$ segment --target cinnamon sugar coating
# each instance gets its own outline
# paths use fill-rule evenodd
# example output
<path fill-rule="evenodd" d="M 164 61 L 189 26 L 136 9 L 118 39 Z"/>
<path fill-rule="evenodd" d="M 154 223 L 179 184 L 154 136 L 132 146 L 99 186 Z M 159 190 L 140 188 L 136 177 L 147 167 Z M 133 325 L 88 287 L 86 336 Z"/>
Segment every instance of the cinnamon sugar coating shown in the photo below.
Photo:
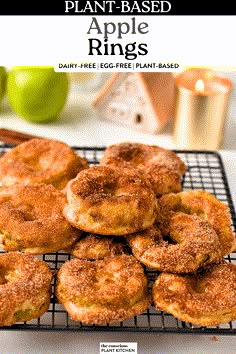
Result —
<path fill-rule="evenodd" d="M 19 252 L 7 252 L 9 253 L 0 254 L 0 326 L 9 326 L 19 322 L 29 321 L 29 320 L 40 317 L 43 313 L 47 311 L 49 307 L 51 294 L 51 284 L 52 274 L 50 268 L 45 262 L 30 255 L 26 255 Z"/>
<path fill-rule="evenodd" d="M 60 303 L 62 303 L 72 319 L 90 324 L 105 324 L 125 320 L 143 312 L 149 307 L 151 300 L 148 290 L 148 285 L 147 278 L 141 265 L 133 256 L 124 255 L 107 257 L 104 260 L 92 261 L 73 259 L 64 263 L 57 274 L 56 291 L 56 295 Z"/>
<path fill-rule="evenodd" d="M 180 320 L 203 326 L 217 325 L 222 323 L 229 322 L 236 319 L 236 265 L 229 263 L 221 263 L 223 264 L 213 265 L 206 269 L 191 275 L 183 275 L 167 273 L 164 272 L 159 275 L 154 284 L 152 292 L 154 304 L 157 310 L 164 310 L 173 315 Z"/>
<path fill-rule="evenodd" d="M 229 254 L 234 249 L 236 242 L 236 238 L 231 226 L 231 218 L 229 206 L 218 200 L 213 194 L 203 190 L 187 190 L 176 194 L 172 193 L 161 197 L 158 201 L 160 209 L 160 213 L 162 216 L 162 221 L 160 224 L 163 233 L 168 232 L 169 217 L 173 213 L 181 211 L 186 214 L 196 215 L 202 219 L 209 222 L 219 238 L 220 244 L 220 248 L 222 256 Z"/>
<path fill-rule="evenodd" d="M 2 187 L 0 191 L 0 247 L 6 251 L 15 251 L 20 250 L 26 253 L 37 254 L 41 254 L 49 252 L 55 252 L 70 246 L 81 235 L 80 231 L 72 227 L 64 217 L 62 212 L 66 202 L 65 195 L 52 185 L 42 184 L 20 185 L 16 184 L 8 187 Z"/>
<path fill-rule="evenodd" d="M 148 184 L 154 191 L 157 196 L 172 192 L 178 192 L 182 190 L 181 181 L 186 169 L 185 163 L 180 159 L 176 153 L 170 150 L 162 148 L 158 146 L 129 142 L 125 142 L 116 144 L 107 147 L 101 160 L 101 165 L 117 166 L 135 169 L 139 173 L 145 178 Z"/>
<path fill-rule="evenodd" d="M 70 247 L 65 250 L 66 252 L 71 254 L 77 258 L 81 259 L 94 260 L 104 259 L 106 257 L 119 255 L 123 254 L 128 253 L 128 248 L 124 238 L 120 237 L 105 236 L 93 234 L 88 234 L 84 233 L 81 238 Z"/>
<path fill-rule="evenodd" d="M 52 184 L 59 189 L 63 189 L 69 181 L 76 176 L 80 170 L 90 167 L 84 158 L 78 156 L 66 143 L 49 139 L 36 138 L 20 144 L 6 152 L 0 159 L 0 181 L 2 185 L 10 186 L 17 183 L 22 184 L 41 183 Z"/>
<path fill-rule="evenodd" d="M 220 242 L 218 236 L 212 227 L 211 224 L 195 215 L 188 215 L 181 212 L 177 212 L 169 216 L 169 223 L 166 227 L 165 234 L 161 232 L 161 229 L 158 223 L 143 232 L 132 234 L 125 237 L 132 250 L 133 255 L 142 263 L 149 267 L 162 271 L 178 273 L 185 273 L 194 272 L 199 268 L 215 262 L 219 262 L 222 258 L 220 247 Z"/>
<path fill-rule="evenodd" d="M 67 186 L 67 204 L 64 209 L 64 214 L 68 221 L 74 226 L 84 231 L 104 235 L 123 235 L 145 229 L 155 222 L 157 203 L 154 192 L 147 186 L 145 182 L 135 171 L 124 168 L 115 168 L 108 166 L 93 166 L 88 169 L 81 171 L 74 180 L 70 181 Z"/>

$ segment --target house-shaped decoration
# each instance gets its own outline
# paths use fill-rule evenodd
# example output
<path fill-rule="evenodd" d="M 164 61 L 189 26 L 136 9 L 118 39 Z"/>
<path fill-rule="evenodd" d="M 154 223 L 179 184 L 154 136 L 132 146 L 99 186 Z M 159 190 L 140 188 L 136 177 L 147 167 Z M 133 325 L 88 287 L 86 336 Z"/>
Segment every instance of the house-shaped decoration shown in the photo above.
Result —
<path fill-rule="evenodd" d="M 135 72 L 133 73 L 113 73 L 101 89 L 98 94 L 93 103 L 95 109 L 99 118 L 115 122 L 146 133 L 158 133 L 173 116 L 174 109 L 175 89 L 175 81 L 172 73 L 164 72 Z"/>

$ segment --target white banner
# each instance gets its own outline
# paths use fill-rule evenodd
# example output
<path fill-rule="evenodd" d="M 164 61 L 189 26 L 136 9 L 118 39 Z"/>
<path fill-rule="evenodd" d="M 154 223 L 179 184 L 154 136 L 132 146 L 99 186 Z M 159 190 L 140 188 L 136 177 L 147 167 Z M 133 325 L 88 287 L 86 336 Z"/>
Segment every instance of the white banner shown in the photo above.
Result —
<path fill-rule="evenodd" d="M 116 16 L 82 16 L 2 16 L 0 21 L 1 41 L 0 65 L 10 66 L 15 65 L 53 65 L 57 71 L 126 71 L 134 70 L 141 71 L 164 71 L 168 70 L 175 71 L 184 66 L 202 65 L 209 66 L 236 66 L 236 53 L 233 41 L 235 30 L 235 16 Z M 70 63 L 75 66 L 69 67 Z"/>

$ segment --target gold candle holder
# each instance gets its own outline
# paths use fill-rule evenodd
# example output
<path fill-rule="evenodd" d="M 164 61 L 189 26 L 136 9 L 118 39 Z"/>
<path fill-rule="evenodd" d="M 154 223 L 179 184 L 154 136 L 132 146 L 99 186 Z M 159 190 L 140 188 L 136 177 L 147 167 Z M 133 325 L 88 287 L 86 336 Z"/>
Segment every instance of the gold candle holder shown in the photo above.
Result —
<path fill-rule="evenodd" d="M 182 149 L 205 150 L 216 150 L 220 148 L 223 140 L 225 123 L 230 93 L 232 88 L 232 83 L 229 79 L 222 76 L 218 76 L 214 71 L 201 68 L 193 68 L 180 73 L 176 78 L 176 105 L 174 129 L 174 139 L 178 148 Z"/>

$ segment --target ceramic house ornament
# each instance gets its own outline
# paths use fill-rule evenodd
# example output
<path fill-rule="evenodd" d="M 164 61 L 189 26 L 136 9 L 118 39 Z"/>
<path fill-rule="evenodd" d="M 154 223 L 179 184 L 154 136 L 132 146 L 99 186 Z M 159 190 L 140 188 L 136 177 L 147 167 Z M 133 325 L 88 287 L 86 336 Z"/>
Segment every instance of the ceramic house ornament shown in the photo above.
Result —
<path fill-rule="evenodd" d="M 149 133 L 156 133 L 160 131 L 173 116 L 175 92 L 175 83 L 172 73 L 162 72 L 136 72 L 134 73 L 113 73 L 99 92 L 93 103 L 99 118 L 118 123 L 139 131 Z"/>

